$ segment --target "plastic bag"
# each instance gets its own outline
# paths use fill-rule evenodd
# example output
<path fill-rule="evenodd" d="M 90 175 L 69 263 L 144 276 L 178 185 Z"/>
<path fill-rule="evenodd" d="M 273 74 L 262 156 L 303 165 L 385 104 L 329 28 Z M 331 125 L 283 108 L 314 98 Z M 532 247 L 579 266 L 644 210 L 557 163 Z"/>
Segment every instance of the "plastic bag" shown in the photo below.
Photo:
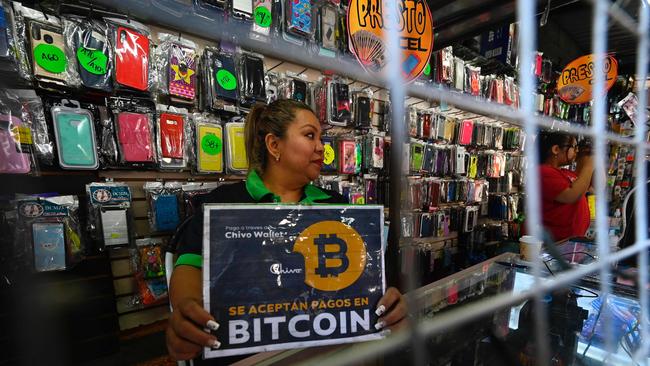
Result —
<path fill-rule="evenodd" d="M 328 3 L 324 3 L 318 10 L 318 25 L 316 35 L 316 37 L 320 46 L 320 54 L 325 56 L 336 57 L 338 48 L 337 41 L 337 26 L 339 14 L 337 8 Z"/>
<path fill-rule="evenodd" d="M 64 34 L 71 78 L 70 85 L 81 86 L 92 89 L 108 92 L 112 92 L 113 54 L 113 48 L 108 35 L 108 27 L 104 22 L 78 16 L 63 17 Z"/>
<path fill-rule="evenodd" d="M 182 198 L 182 184 L 179 182 L 167 182 L 163 184 L 162 182 L 145 182 L 144 189 L 149 206 L 149 220 L 152 231 L 159 232 L 173 232 L 180 223 L 181 211 L 180 203 Z"/>
<path fill-rule="evenodd" d="M 133 215 L 131 209 L 132 196 L 129 186 L 124 183 L 112 182 L 97 183 L 86 184 L 86 192 L 88 199 L 88 217 L 87 230 L 90 234 L 91 238 L 98 244 L 98 248 L 102 250 L 108 247 L 123 246 L 133 243 L 133 236 L 132 225 Z"/>
<path fill-rule="evenodd" d="M 154 77 L 155 73 L 151 72 L 150 68 L 150 32 L 148 28 L 140 23 L 130 20 L 126 20 L 114 18 L 105 19 L 109 26 L 111 37 L 111 44 L 114 48 L 114 75 L 115 87 L 131 89 L 146 92 L 150 91 L 155 81 Z"/>
<path fill-rule="evenodd" d="M 184 103 L 193 102 L 196 96 L 197 84 L 197 71 L 198 61 L 197 57 L 196 44 L 190 40 L 184 39 L 177 35 L 173 35 L 162 33 L 157 36 L 161 42 L 157 47 L 155 52 L 155 56 L 156 69 L 159 74 L 157 92 L 161 95 L 169 95 L 175 101 Z"/>
<path fill-rule="evenodd" d="M 162 246 L 162 240 L 158 238 L 144 238 L 136 240 L 136 247 L 130 250 L 131 258 L 131 266 L 134 273 L 138 290 L 132 301 L 134 307 L 139 307 L 146 306 L 162 302 L 166 299 L 168 295 Z"/>
<path fill-rule="evenodd" d="M 137 99 L 135 98 L 127 99 L 115 97 L 108 100 L 108 105 L 113 116 L 113 121 L 116 135 L 116 139 L 119 155 L 119 165 L 130 167 L 154 167 L 157 161 L 156 156 L 156 151 L 154 143 L 154 119 L 155 107 L 151 101 L 143 99 Z"/>
<path fill-rule="evenodd" d="M 19 100 L 22 106 L 22 111 L 23 121 L 27 121 L 31 128 L 32 142 L 33 152 L 38 162 L 42 164 L 50 166 L 54 164 L 54 160 L 53 143 L 50 138 L 50 135 L 45 116 L 43 104 L 40 97 L 32 90 L 17 90 Z"/>
<path fill-rule="evenodd" d="M 200 104 L 203 110 L 212 110 L 219 113 L 236 114 L 240 111 L 237 106 L 239 99 L 239 87 L 235 60 L 233 55 L 229 53 L 219 51 L 217 48 L 206 47 L 201 57 L 200 68 L 202 77 L 201 82 L 202 90 Z"/>
<path fill-rule="evenodd" d="M 9 14 L 13 15 L 14 45 L 15 49 L 14 54 L 17 70 L 19 75 L 22 79 L 30 81 L 33 80 L 32 71 L 29 54 L 26 47 L 28 43 L 27 28 L 26 20 L 21 11 L 22 7 L 20 3 L 12 1 L 10 4 L 14 11 Z M 2 3 L 8 6 L 9 3 Z"/>
<path fill-rule="evenodd" d="M 77 263 L 82 259 L 84 248 L 80 229 L 78 211 L 78 200 L 76 196 L 57 196 L 46 198 L 31 197 L 14 201 L 15 208 L 19 216 L 15 237 L 16 245 L 25 245 L 31 247 L 30 256 L 32 260 L 34 270 L 38 272 L 65 270 Z"/>
<path fill-rule="evenodd" d="M 14 66 L 17 66 L 16 60 L 14 37 L 14 30 L 13 11 L 9 2 L 4 0 L 0 2 L 0 60 L 4 60 L 14 62 Z"/>
<path fill-rule="evenodd" d="M 9 90 L 5 90 L 0 89 L 0 173 L 18 174 L 37 173 L 37 165 L 33 153 L 32 124 L 25 114 L 22 106 L 16 94 Z"/>
<path fill-rule="evenodd" d="M 170 106 L 158 105 L 156 133 L 157 139 L 157 151 L 159 159 L 159 165 L 161 169 L 174 169 L 183 170 L 187 165 L 187 152 L 186 141 L 192 141 L 187 138 L 186 132 L 187 118 L 187 110 Z"/>
<path fill-rule="evenodd" d="M 90 110 L 82 109 L 78 101 L 74 101 L 62 100 L 62 105 L 51 108 L 53 127 L 55 134 L 58 157 L 61 168 L 68 169 L 88 169 L 93 170 L 99 167 L 97 153 L 96 138 L 94 124 L 94 118 Z M 75 107 L 69 107 L 66 105 L 72 105 Z"/>
<path fill-rule="evenodd" d="M 354 124 L 357 129 L 368 129 L 371 127 L 373 104 L 372 93 L 366 89 L 361 91 L 357 91 L 352 93 L 352 109 L 354 117 Z"/>
<path fill-rule="evenodd" d="M 238 122 L 230 122 L 225 125 L 227 151 L 226 160 L 228 172 L 234 174 L 245 174 L 248 170 L 249 165 L 248 162 L 245 141 L 244 128 L 245 124 Z"/>
<path fill-rule="evenodd" d="M 207 114 L 199 114 L 195 113 L 193 116 L 193 126 L 195 146 L 193 164 L 195 172 L 202 174 L 215 173 L 224 173 L 224 139 L 223 128 L 219 120 Z"/>
<path fill-rule="evenodd" d="M 243 108 L 251 108 L 255 103 L 259 102 L 266 103 L 266 97 L 265 74 L 263 56 L 245 52 L 240 55 L 238 60 L 239 72 L 239 80 L 240 106 Z"/>
<path fill-rule="evenodd" d="M 328 83 L 327 84 L 327 92 L 328 108 L 327 112 L 328 118 L 328 123 L 335 126 L 340 126 L 344 127 L 349 126 L 352 122 L 352 105 L 351 96 L 348 84 L 341 79 L 335 79 Z"/>

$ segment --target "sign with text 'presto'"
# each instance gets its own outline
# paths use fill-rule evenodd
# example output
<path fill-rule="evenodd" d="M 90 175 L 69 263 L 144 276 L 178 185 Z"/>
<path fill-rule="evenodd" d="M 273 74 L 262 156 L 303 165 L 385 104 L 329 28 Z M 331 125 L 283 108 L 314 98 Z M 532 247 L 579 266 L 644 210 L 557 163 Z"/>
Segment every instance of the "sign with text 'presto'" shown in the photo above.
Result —
<path fill-rule="evenodd" d="M 383 208 L 379 206 L 206 205 L 204 210 L 203 277 L 204 306 L 221 326 L 214 334 L 221 343 L 220 349 L 205 348 L 204 357 L 210 358 L 284 349 L 354 342 L 382 338 L 373 325 L 379 320 L 374 311 L 385 290 L 384 265 L 382 248 L 383 234 Z"/>
<path fill-rule="evenodd" d="M 578 58 L 569 63 L 564 69 L 557 81 L 557 88 L 560 98 L 564 101 L 570 104 L 580 104 L 590 102 L 593 98 L 593 84 L 595 81 L 595 65 L 594 63 L 595 55 L 589 54 Z M 605 90 L 608 91 L 614 84 L 618 75 L 618 64 L 616 58 L 612 55 L 604 55 L 604 70 L 601 71 L 605 76 Z"/>
<path fill-rule="evenodd" d="M 425 0 L 388 1 L 384 3 L 383 0 L 350 0 L 347 17 L 348 23 L 348 36 L 354 52 L 361 65 L 369 72 L 382 72 L 391 57 L 398 57 L 388 54 L 385 32 L 387 32 L 390 24 L 396 23 L 402 52 L 400 56 L 402 75 L 406 82 L 411 82 L 420 76 L 425 70 L 429 62 L 433 47 L 433 24 L 431 12 Z"/>

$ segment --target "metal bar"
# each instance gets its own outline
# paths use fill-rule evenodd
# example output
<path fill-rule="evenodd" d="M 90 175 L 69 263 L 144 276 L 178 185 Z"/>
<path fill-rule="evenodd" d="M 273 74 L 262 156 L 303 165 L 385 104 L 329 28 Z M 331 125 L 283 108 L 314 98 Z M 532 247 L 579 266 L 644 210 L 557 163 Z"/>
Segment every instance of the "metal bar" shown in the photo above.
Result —
<path fill-rule="evenodd" d="M 650 6 L 642 0 L 639 6 L 639 23 L 638 27 L 639 37 L 637 48 L 636 68 L 637 90 L 638 103 L 637 108 L 637 120 L 635 134 L 636 147 L 635 166 L 636 177 L 635 182 L 636 189 L 635 198 L 635 241 L 645 242 L 648 238 L 647 202 L 648 198 L 647 191 L 647 163 L 645 159 L 646 151 L 643 146 L 646 140 L 647 128 L 646 124 L 647 114 L 646 110 L 647 104 L 647 96 L 646 81 L 648 77 L 648 68 L 649 58 L 647 50 L 649 45 L 648 29 L 650 28 Z M 642 344 L 634 358 L 635 362 L 647 356 L 650 343 L 650 332 L 649 309 L 650 303 L 648 297 L 648 258 L 647 249 L 642 249 L 637 256 L 638 272 L 638 298 L 640 306 L 640 328 Z"/>
<path fill-rule="evenodd" d="M 624 10 L 617 4 L 613 4 L 608 0 L 602 5 L 607 7 L 607 11 L 614 21 L 630 33 L 635 36 L 639 36 L 640 35 L 638 26 L 633 18 Z M 599 0 L 588 0 L 595 6 L 597 6 Z M 641 2 L 644 1 L 646 0 L 641 0 Z"/>
<path fill-rule="evenodd" d="M 596 242 L 600 259 L 608 258 L 610 254 L 608 232 L 608 201 L 606 197 L 606 141 L 603 135 L 606 130 L 607 115 L 606 106 L 605 73 L 603 73 L 607 46 L 607 16 L 608 0 L 595 0 L 592 23 L 593 27 L 592 36 L 592 51 L 596 56 L 594 57 L 595 81 L 593 85 L 593 104 L 592 127 L 594 134 L 593 146 L 595 155 L 593 162 L 594 166 L 593 179 L 597 199 L 596 204 Z M 602 309 L 606 309 L 610 300 L 611 285 L 609 268 L 601 267 L 600 274 L 601 295 L 603 299 Z M 601 317 L 605 330 L 605 350 L 609 353 L 615 351 L 610 327 L 612 323 L 610 313 L 604 310 Z"/>
<path fill-rule="evenodd" d="M 520 110 L 523 115 L 523 119 L 525 132 L 529 139 L 537 134 L 537 126 L 534 120 L 535 112 L 534 94 L 536 90 L 536 82 L 531 65 L 535 64 L 534 54 L 536 50 L 537 36 L 536 31 L 535 12 L 537 4 L 536 0 L 517 0 L 517 19 L 519 23 L 519 53 L 521 65 L 519 69 L 520 93 Z M 542 243 L 541 203 L 539 167 L 540 162 L 537 149 L 530 144 L 525 153 L 528 160 L 525 184 L 526 190 L 526 226 L 528 234 L 536 241 Z M 549 365 L 550 355 L 548 338 L 547 313 L 543 299 L 544 293 L 536 290 L 534 298 L 534 314 L 536 363 L 540 365 Z M 533 263 L 534 287 L 539 286 L 542 280 L 541 275 L 542 260 L 540 256 L 536 256 Z"/>
<path fill-rule="evenodd" d="M 604 259 L 575 269 L 557 274 L 552 280 L 545 281 L 530 290 L 517 294 L 505 293 L 440 314 L 433 319 L 420 320 L 417 325 L 424 337 L 428 337 L 442 332 L 449 328 L 462 325 L 501 309 L 517 305 L 536 296 L 536 292 L 548 293 L 571 285 L 585 276 L 599 271 L 604 266 L 609 266 L 621 260 L 637 254 L 641 249 L 650 245 L 650 239 L 621 250 Z M 404 331 L 395 334 L 381 341 L 359 344 L 333 355 L 328 355 L 311 359 L 297 365 L 299 366 L 317 365 L 322 366 L 336 366 L 353 365 L 397 350 L 407 345 L 409 341 L 410 332 Z"/>

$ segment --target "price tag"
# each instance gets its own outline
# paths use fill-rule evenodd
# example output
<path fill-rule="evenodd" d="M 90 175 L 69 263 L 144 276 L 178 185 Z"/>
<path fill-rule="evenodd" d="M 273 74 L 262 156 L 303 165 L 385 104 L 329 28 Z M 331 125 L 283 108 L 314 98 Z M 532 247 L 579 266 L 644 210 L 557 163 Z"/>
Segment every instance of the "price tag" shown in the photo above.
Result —
<path fill-rule="evenodd" d="M 206 134 L 201 140 L 201 147 L 204 152 L 209 155 L 216 155 L 222 152 L 222 141 L 218 136 L 210 134 Z"/>
<path fill-rule="evenodd" d="M 429 76 L 431 72 L 431 68 L 430 64 L 427 64 L 425 67 L 424 72 L 423 72 L 425 76 Z"/>
<path fill-rule="evenodd" d="M 254 12 L 255 23 L 259 26 L 265 28 L 266 28 L 270 27 L 272 20 L 271 13 L 269 9 L 263 6 L 257 6 Z"/>
<path fill-rule="evenodd" d="M 79 47 L 76 53 L 77 59 L 81 67 L 90 73 L 97 75 L 103 75 L 107 73 L 107 64 L 108 58 L 102 51 Z"/>
<path fill-rule="evenodd" d="M 61 73 L 66 70 L 67 61 L 64 52 L 59 48 L 53 45 L 45 44 L 40 44 L 34 48 L 34 59 L 38 66 L 49 72 L 56 74 Z"/>
<path fill-rule="evenodd" d="M 237 87 L 237 80 L 235 76 L 229 71 L 224 69 L 217 70 L 216 77 L 217 83 L 225 90 L 235 90 Z"/>

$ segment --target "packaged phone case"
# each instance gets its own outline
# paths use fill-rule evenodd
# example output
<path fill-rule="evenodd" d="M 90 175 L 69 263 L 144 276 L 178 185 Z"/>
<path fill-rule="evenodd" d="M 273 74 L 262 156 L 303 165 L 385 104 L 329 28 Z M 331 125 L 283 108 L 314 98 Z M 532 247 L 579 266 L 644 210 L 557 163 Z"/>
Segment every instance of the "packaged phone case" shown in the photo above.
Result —
<path fill-rule="evenodd" d="M 266 96 L 265 75 L 263 57 L 247 53 L 243 53 L 239 58 L 240 105 L 245 108 L 249 108 L 258 101 L 264 103 L 266 100 Z"/>
<path fill-rule="evenodd" d="M 320 9 L 319 40 L 322 48 L 332 52 L 336 52 L 338 48 L 337 45 L 337 40 L 336 36 L 337 30 L 338 13 L 336 8 L 328 4 L 324 4 Z"/>
<path fill-rule="evenodd" d="M 271 28 L 273 24 L 272 8 L 273 0 L 253 0 L 253 32 L 260 35 L 269 36 Z"/>
<path fill-rule="evenodd" d="M 339 154 L 340 158 L 339 171 L 342 174 L 355 174 L 356 170 L 356 144 L 354 140 L 349 140 L 345 139 L 338 141 L 339 147 Z"/>
<path fill-rule="evenodd" d="M 77 101 L 62 100 L 62 106 L 53 107 L 51 111 L 54 130 L 59 161 L 59 165 L 65 169 L 98 169 L 98 164 L 96 138 L 94 126 L 93 115 L 87 109 L 82 109 Z M 66 104 L 75 105 L 73 108 L 65 106 Z"/>
<path fill-rule="evenodd" d="M 156 150 L 154 142 L 154 122 L 155 107 L 150 101 L 136 98 L 127 99 L 121 98 L 112 98 L 107 102 L 112 113 L 116 136 L 116 140 L 119 153 L 119 163 L 121 166 L 136 167 L 153 167 L 156 162 Z"/>
<path fill-rule="evenodd" d="M 86 185 L 86 192 L 88 199 L 88 218 L 87 229 L 91 238 L 100 250 L 112 246 L 124 246 L 133 243 L 132 222 L 133 217 L 131 209 L 132 199 L 130 187 L 126 183 L 112 182 L 105 182 L 103 183 L 91 183 Z"/>
<path fill-rule="evenodd" d="M 338 155 L 337 151 L 334 137 L 327 136 L 323 136 L 322 139 L 323 148 L 324 152 L 323 165 L 321 170 L 324 172 L 336 172 L 338 169 Z"/>
<path fill-rule="evenodd" d="M 250 20 L 253 16 L 253 5 L 251 0 L 232 0 L 231 5 L 232 3 L 232 13 L 234 17 L 245 20 Z"/>
<path fill-rule="evenodd" d="M 410 168 L 411 172 L 415 173 L 419 173 L 422 169 L 424 156 L 424 145 L 420 143 L 411 143 L 410 160 Z"/>
<path fill-rule="evenodd" d="M 0 59 L 9 59 L 12 55 L 13 40 L 12 31 L 13 24 L 11 20 L 11 9 L 10 4 L 6 3 L 3 0 L 0 4 Z"/>
<path fill-rule="evenodd" d="M 113 54 L 105 23 L 82 17 L 68 16 L 63 18 L 64 31 L 63 32 L 66 44 L 66 54 L 70 62 L 68 69 L 70 73 L 70 85 L 81 85 L 85 87 L 106 92 L 112 91 L 112 78 Z"/>
<path fill-rule="evenodd" d="M 293 0 L 286 3 L 286 11 L 285 15 L 286 25 L 286 31 L 294 35 L 307 38 L 311 36 L 312 28 L 312 6 L 310 0 Z"/>
<path fill-rule="evenodd" d="M 62 30 L 60 23 L 56 18 L 56 25 L 49 24 L 32 20 L 29 23 L 29 37 L 30 41 L 33 73 L 35 78 L 40 81 L 65 85 L 68 77 L 67 69 L 68 61 L 64 51 L 64 44 Z"/>
<path fill-rule="evenodd" d="M 156 90 L 159 95 L 169 95 L 173 101 L 184 103 L 190 103 L 195 99 L 197 86 L 197 63 L 196 44 L 189 40 L 182 38 L 178 35 L 174 35 L 161 33 L 157 36 L 161 43 L 156 47 L 154 60 L 156 69 L 159 70 Z"/>
<path fill-rule="evenodd" d="M 17 115 L 9 113 L 0 113 L 0 173 L 21 174 L 26 174 L 30 172 L 31 168 L 31 159 L 29 151 L 23 148 L 22 143 L 23 138 L 31 140 L 31 137 L 20 133 L 21 129 L 24 131 L 30 131 L 23 128 L 24 124 L 22 119 Z"/>
<path fill-rule="evenodd" d="M 351 103 L 349 87 L 346 83 L 339 81 L 333 81 L 328 83 L 328 123 L 335 126 L 348 126 L 352 122 Z"/>
<path fill-rule="evenodd" d="M 302 102 L 303 103 L 307 103 L 308 90 L 308 86 L 306 81 L 295 78 L 292 78 L 290 82 L 290 99 Z"/>
<path fill-rule="evenodd" d="M 237 103 L 239 99 L 239 82 L 236 69 L 236 65 L 233 54 L 222 52 L 214 48 L 206 47 L 201 58 L 201 84 L 200 105 L 203 110 L 211 110 L 221 113 L 238 113 Z"/>
<path fill-rule="evenodd" d="M 61 270 L 66 269 L 65 252 L 65 229 L 63 223 L 37 223 L 32 224 L 34 257 L 34 269 L 38 272 Z"/>
<path fill-rule="evenodd" d="M 225 125 L 226 133 L 226 141 L 228 149 L 226 159 L 228 171 L 235 174 L 245 174 L 249 168 L 246 152 L 244 129 L 244 123 L 234 122 L 230 122 Z"/>
<path fill-rule="evenodd" d="M 371 127 L 372 113 L 372 104 L 371 99 L 366 93 L 362 92 L 358 92 L 353 94 L 354 106 L 354 120 L 356 128 L 365 129 Z"/>
<path fill-rule="evenodd" d="M 144 189 L 149 205 L 149 218 L 152 231 L 159 232 L 167 232 L 175 230 L 180 223 L 181 211 L 180 203 L 182 199 L 182 184 L 179 182 L 167 182 L 163 184 L 162 182 L 148 182 L 144 184 Z"/>
<path fill-rule="evenodd" d="M 224 173 L 223 156 L 224 138 L 223 133 L 223 129 L 217 120 L 207 117 L 195 118 L 195 135 L 196 157 L 196 170 L 200 173 Z"/>
<path fill-rule="evenodd" d="M 470 145 L 472 141 L 474 123 L 470 120 L 465 120 L 461 123 L 460 130 L 460 131 L 458 143 L 462 145 Z"/>
<path fill-rule="evenodd" d="M 131 20 L 127 21 L 123 21 L 119 19 L 109 19 L 112 29 L 112 33 L 115 57 L 114 63 L 115 69 L 115 81 L 119 86 L 134 89 L 140 91 L 148 91 L 150 79 L 149 71 L 150 47 L 149 33 L 148 28 L 139 23 Z"/>
<path fill-rule="evenodd" d="M 186 136 L 186 128 L 187 110 L 168 106 L 159 105 L 158 110 L 157 137 L 158 155 L 160 167 L 164 169 L 184 169 L 187 165 Z"/>

